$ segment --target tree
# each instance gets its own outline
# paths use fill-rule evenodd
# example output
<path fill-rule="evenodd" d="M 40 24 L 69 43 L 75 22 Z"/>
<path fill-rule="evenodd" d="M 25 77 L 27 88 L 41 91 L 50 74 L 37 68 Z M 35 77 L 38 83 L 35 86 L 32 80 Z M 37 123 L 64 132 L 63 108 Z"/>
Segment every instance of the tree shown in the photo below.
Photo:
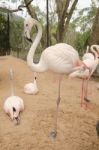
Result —
<path fill-rule="evenodd" d="M 3 14 L 5 13 L 0 13 L 0 55 L 6 55 L 9 51 L 10 48 L 9 45 L 10 47 L 9 42 L 9 38 L 8 31 L 9 33 L 8 28 L 8 22 L 7 15 Z"/>
<path fill-rule="evenodd" d="M 64 35 L 67 31 L 69 24 L 70 21 L 73 13 L 77 4 L 78 0 L 63 0 L 59 1 L 61 0 L 56 0 L 56 6 L 58 18 L 58 22 L 57 33 L 57 41 L 59 42 L 63 42 L 64 38 Z"/>
<path fill-rule="evenodd" d="M 91 7 L 87 7 L 82 9 L 78 12 L 78 16 L 74 19 L 73 19 L 72 23 L 73 23 L 76 29 L 78 29 L 78 34 L 79 32 L 76 42 L 76 47 L 80 52 L 82 54 L 84 53 L 87 46 L 87 45 L 91 45 L 92 41 L 92 36 L 94 41 L 96 38 L 96 37 L 92 35 L 94 29 L 95 28 L 91 26 L 93 26 L 93 22 L 94 22 L 97 11 L 97 5 L 99 1 L 99 0 L 91 0 L 92 2 L 90 6 Z M 96 32 L 97 32 L 98 36 L 97 37 L 98 40 L 99 34 L 99 30 L 98 32 L 99 27 L 98 25 L 97 29 L 98 28 Z M 96 18 L 96 22 L 98 21 Z"/>
<path fill-rule="evenodd" d="M 80 32 L 85 32 L 90 29 L 91 30 L 94 19 L 96 14 L 97 8 L 97 7 L 96 3 L 92 0 L 92 2 L 90 6 L 91 7 L 82 8 L 84 9 L 79 10 L 77 14 L 79 15 L 74 19 L 73 18 L 73 23 L 74 23 L 76 28 L 78 28 L 79 26 Z"/>

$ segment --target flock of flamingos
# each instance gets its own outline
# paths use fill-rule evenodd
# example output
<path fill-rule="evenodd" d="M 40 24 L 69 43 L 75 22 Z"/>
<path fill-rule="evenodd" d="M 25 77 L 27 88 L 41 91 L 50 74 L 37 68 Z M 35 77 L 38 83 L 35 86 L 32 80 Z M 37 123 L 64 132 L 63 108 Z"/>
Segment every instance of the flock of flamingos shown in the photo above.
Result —
<path fill-rule="evenodd" d="M 51 133 L 51 137 L 56 137 L 57 133 L 57 119 L 60 100 L 60 88 L 62 77 L 63 73 L 64 74 L 68 75 L 69 78 L 72 78 L 77 77 L 82 78 L 82 85 L 81 102 L 81 106 L 85 109 L 87 109 L 90 102 L 90 101 L 87 96 L 88 85 L 88 81 L 89 81 L 91 76 L 95 70 L 99 63 L 99 45 L 93 45 L 89 48 L 88 46 L 86 52 L 82 58 L 82 60 L 80 60 L 78 52 L 71 46 L 67 44 L 63 43 L 60 43 L 49 47 L 44 50 L 41 55 L 39 63 L 35 64 L 33 61 L 33 56 L 42 36 L 42 28 L 39 22 L 36 20 L 32 18 L 27 18 L 24 23 L 24 34 L 25 38 L 31 42 L 32 42 L 32 45 L 28 53 L 27 58 L 27 64 L 31 69 L 34 73 L 34 81 L 33 83 L 29 83 L 24 86 L 24 92 L 28 94 L 36 94 L 38 91 L 38 89 L 36 81 L 36 72 L 44 72 L 48 70 L 52 70 L 51 71 L 59 74 L 59 84 L 58 86 L 59 90 L 57 99 L 56 116 L 56 121 L 55 128 Z M 24 103 L 23 99 L 19 97 L 14 95 L 13 84 L 13 71 L 11 68 L 10 72 L 11 84 L 12 92 L 11 96 L 6 99 L 4 103 L 4 111 L 8 114 L 10 118 L 18 124 L 20 123 L 20 114 L 24 109 Z M 34 41 L 33 43 L 30 36 L 30 35 L 32 28 L 35 24 L 38 28 L 38 32 Z"/>

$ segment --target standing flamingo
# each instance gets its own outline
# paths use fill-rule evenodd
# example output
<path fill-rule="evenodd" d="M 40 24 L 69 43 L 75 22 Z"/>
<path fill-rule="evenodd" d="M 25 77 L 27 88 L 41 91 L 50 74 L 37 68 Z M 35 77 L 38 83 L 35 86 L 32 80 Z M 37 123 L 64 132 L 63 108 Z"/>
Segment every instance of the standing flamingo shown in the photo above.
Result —
<path fill-rule="evenodd" d="M 27 63 L 28 65 L 33 71 L 38 72 L 44 72 L 48 70 L 50 70 L 57 73 L 62 74 L 68 74 L 72 72 L 74 67 L 76 67 L 79 62 L 80 62 L 78 53 L 73 47 L 69 45 L 64 43 L 60 43 L 49 47 L 44 50 L 41 55 L 40 60 L 38 64 L 35 64 L 33 61 L 33 57 L 36 49 L 39 43 L 42 36 L 42 28 L 39 22 L 36 20 L 32 18 L 29 18 L 25 20 L 24 25 L 24 34 L 27 39 L 32 42 L 31 38 L 30 37 L 30 33 L 33 26 L 34 25 L 36 25 L 38 29 L 38 32 L 34 41 L 28 53 L 27 58 Z M 61 77 L 60 75 L 59 82 L 59 86 L 57 102 L 57 106 L 56 121 L 55 131 L 51 133 L 53 137 L 56 137 L 57 133 L 57 118 L 60 100 L 60 89 L 61 81 Z"/>
<path fill-rule="evenodd" d="M 99 63 L 99 52 L 96 46 L 94 45 L 92 45 L 90 49 L 91 49 L 91 52 L 86 51 L 88 52 L 86 53 L 85 53 L 83 57 L 83 61 L 81 66 L 75 68 L 76 71 L 75 71 L 69 75 L 70 78 L 77 77 L 83 78 L 82 79 L 82 91 L 81 102 L 81 106 L 84 106 L 82 105 L 86 106 L 87 109 L 87 102 L 91 101 L 87 98 L 88 82 L 89 80 L 95 70 Z M 94 50 L 94 48 L 95 46 L 96 50 Z"/>

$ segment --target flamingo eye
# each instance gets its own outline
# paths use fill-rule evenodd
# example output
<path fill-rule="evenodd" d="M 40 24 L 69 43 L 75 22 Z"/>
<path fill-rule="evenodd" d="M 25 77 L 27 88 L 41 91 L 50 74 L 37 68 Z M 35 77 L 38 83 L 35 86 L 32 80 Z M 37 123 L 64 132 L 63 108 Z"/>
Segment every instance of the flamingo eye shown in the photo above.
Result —
<path fill-rule="evenodd" d="M 28 27 L 28 24 L 26 24 L 26 27 Z"/>

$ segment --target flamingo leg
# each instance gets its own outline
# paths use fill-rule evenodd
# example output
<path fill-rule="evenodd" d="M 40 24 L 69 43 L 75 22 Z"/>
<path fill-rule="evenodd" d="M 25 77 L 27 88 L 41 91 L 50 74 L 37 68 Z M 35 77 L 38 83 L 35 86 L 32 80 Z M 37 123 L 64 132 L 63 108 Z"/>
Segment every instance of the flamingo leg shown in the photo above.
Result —
<path fill-rule="evenodd" d="M 82 79 L 82 83 L 81 94 L 81 107 L 83 107 L 84 101 L 83 103 L 84 99 L 84 85 L 85 79 Z"/>
<path fill-rule="evenodd" d="M 58 116 L 59 106 L 61 98 L 60 95 L 61 83 L 62 79 L 62 75 L 60 75 L 59 79 L 58 92 L 58 96 L 56 104 L 57 104 L 56 107 L 56 115 L 55 122 L 55 126 L 54 130 L 50 133 L 51 137 L 55 139 L 57 135 L 57 128 L 58 120 Z"/>
<path fill-rule="evenodd" d="M 88 93 L 88 86 L 89 80 L 87 78 L 86 82 L 85 91 L 85 97 L 83 97 L 87 99 Z"/>
<path fill-rule="evenodd" d="M 87 98 L 88 94 L 88 89 L 89 81 L 91 77 L 91 74 L 89 74 L 89 76 L 86 81 L 85 92 L 85 97 L 83 98 L 87 99 L 85 100 L 89 102 L 90 100 Z"/>
<path fill-rule="evenodd" d="M 85 98 L 85 93 L 86 81 L 85 83 L 86 79 L 83 78 L 82 80 L 82 84 L 81 97 L 81 107 L 84 107 L 82 108 L 87 109 L 87 103 L 84 98 Z"/>
<path fill-rule="evenodd" d="M 86 103 L 86 109 L 90 108 L 88 103 L 90 102 L 90 99 L 87 98 L 88 94 L 88 85 L 91 75 L 89 75 L 88 79 L 86 81 L 85 89 L 84 94 L 85 92 L 84 96 L 84 100 Z"/>

